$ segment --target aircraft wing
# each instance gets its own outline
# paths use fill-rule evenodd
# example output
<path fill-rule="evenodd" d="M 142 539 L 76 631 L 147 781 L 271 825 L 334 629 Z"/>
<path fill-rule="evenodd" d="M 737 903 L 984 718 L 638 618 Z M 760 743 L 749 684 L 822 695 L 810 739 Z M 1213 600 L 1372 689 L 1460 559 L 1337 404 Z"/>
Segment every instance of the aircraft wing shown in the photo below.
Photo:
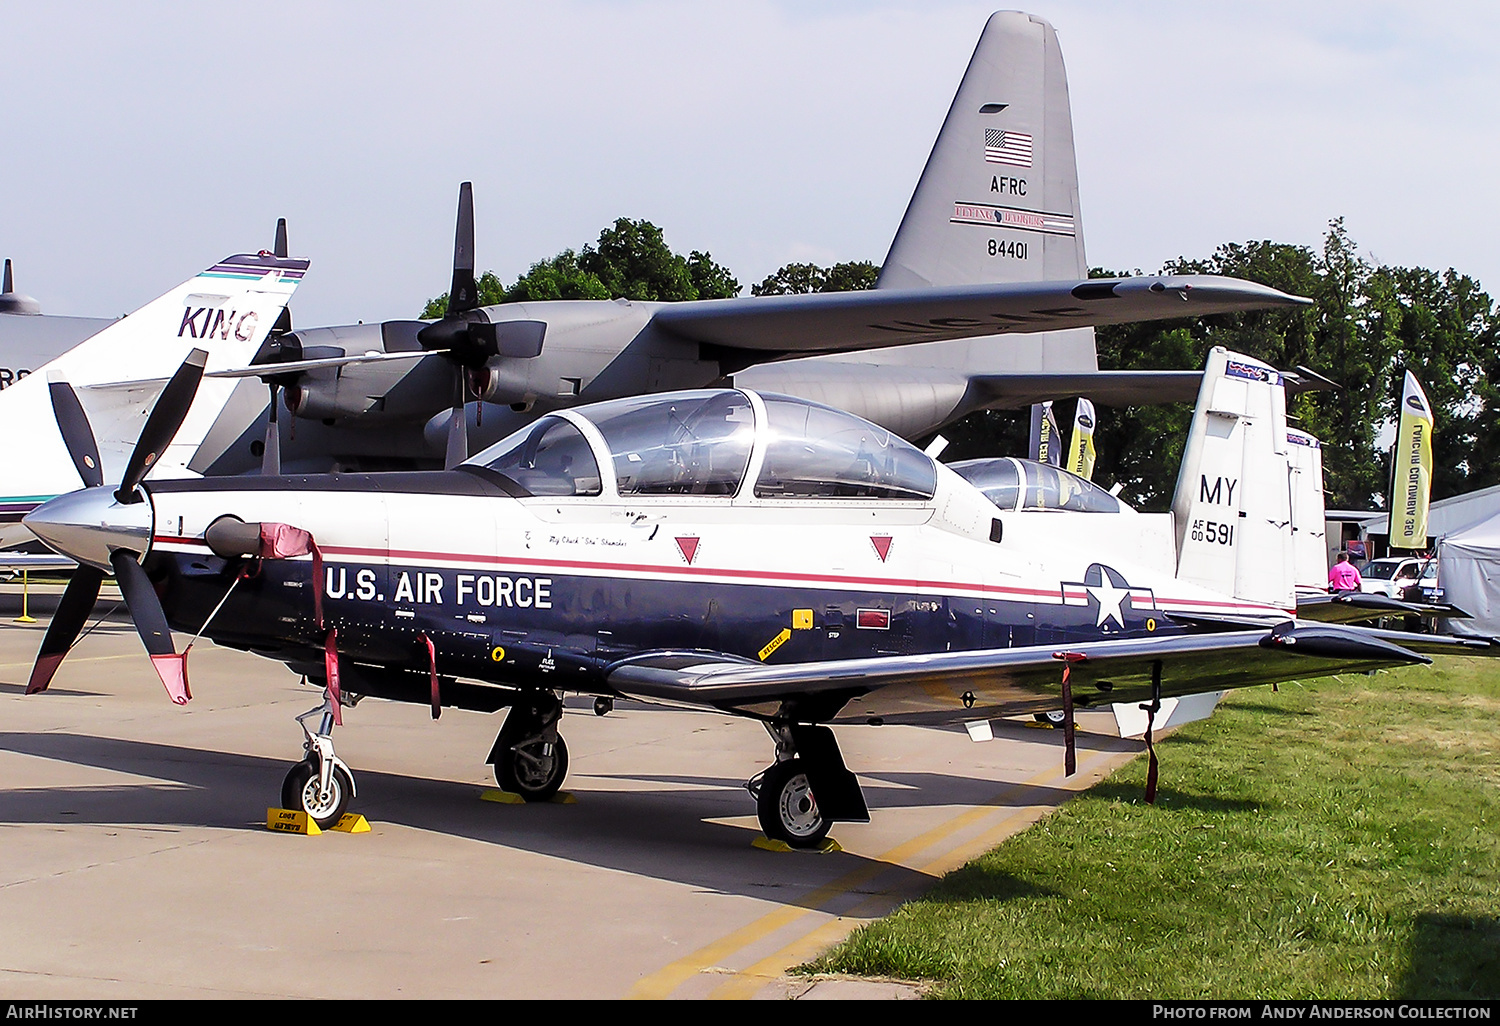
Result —
<path fill-rule="evenodd" d="M 32 553 L 7 550 L 0 552 L 0 577 L 13 577 L 24 571 L 30 572 L 71 570 L 76 568 L 77 564 L 74 560 L 52 553 Z"/>
<path fill-rule="evenodd" d="M 1162 698 L 1431 661 L 1379 632 L 1289 621 L 1278 627 L 1091 642 L 1066 646 L 1044 646 L 773 665 L 713 653 L 675 652 L 648 653 L 621 661 L 608 671 L 607 683 L 627 697 L 708 708 L 758 717 L 784 716 L 809 722 L 944 723 L 1024 714 L 1060 708 L 1062 668 L 1068 665 L 1075 701 L 1083 706 L 1150 701 L 1154 668 L 1159 663 Z"/>
<path fill-rule="evenodd" d="M 1312 301 L 1247 281 L 1215 276 L 1189 275 L 1058 281 L 1020 282 L 741 298 L 664 304 L 655 312 L 652 323 L 661 330 L 702 344 L 747 352 L 759 361 L 781 354 L 808 355 L 882 348 L 900 344 L 1154 320 L 1177 319 L 1266 308 L 1310 305 Z"/>

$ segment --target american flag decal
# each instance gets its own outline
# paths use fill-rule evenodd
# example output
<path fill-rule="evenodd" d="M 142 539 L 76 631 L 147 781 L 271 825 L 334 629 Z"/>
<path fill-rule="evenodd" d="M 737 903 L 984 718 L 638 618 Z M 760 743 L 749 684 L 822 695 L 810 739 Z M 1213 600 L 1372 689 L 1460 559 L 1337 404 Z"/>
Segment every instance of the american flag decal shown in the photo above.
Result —
<path fill-rule="evenodd" d="M 985 129 L 985 158 L 987 162 L 997 163 L 1026 168 L 1032 167 L 1032 153 L 1033 149 L 1032 136 L 1025 133 L 995 129 Z"/>

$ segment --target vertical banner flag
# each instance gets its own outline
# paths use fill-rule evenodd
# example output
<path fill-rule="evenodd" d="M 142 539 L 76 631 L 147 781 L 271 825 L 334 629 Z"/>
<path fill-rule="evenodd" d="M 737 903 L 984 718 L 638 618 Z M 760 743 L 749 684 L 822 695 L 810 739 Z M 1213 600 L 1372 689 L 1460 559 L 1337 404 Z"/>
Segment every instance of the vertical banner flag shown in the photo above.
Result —
<path fill-rule="evenodd" d="M 1427 523 L 1432 471 L 1432 434 L 1434 419 L 1429 402 L 1415 376 L 1407 370 L 1400 407 L 1400 417 L 1393 459 L 1393 478 L 1389 544 L 1393 549 L 1425 549 L 1427 542 Z"/>
<path fill-rule="evenodd" d="M 1031 405 L 1031 418 L 1029 448 L 1029 458 L 1044 463 L 1061 466 L 1062 458 L 1060 434 L 1050 401 Z"/>
<path fill-rule="evenodd" d="M 1093 438 L 1096 424 L 1094 407 L 1090 401 L 1079 397 L 1077 404 L 1066 469 L 1090 481 L 1096 458 L 1096 452 Z"/>

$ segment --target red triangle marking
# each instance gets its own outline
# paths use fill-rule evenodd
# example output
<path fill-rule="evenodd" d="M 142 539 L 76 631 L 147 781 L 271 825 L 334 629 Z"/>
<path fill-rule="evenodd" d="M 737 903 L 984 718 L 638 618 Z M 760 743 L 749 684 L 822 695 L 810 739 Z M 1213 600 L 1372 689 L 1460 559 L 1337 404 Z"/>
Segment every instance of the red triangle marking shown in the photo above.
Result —
<path fill-rule="evenodd" d="M 699 538 L 694 536 L 689 536 L 685 537 L 678 537 L 675 539 L 681 553 L 686 562 L 690 565 L 693 563 L 699 544 Z"/>
<path fill-rule="evenodd" d="M 881 561 L 886 562 L 893 540 L 891 536 L 871 536 L 870 539 Z"/>

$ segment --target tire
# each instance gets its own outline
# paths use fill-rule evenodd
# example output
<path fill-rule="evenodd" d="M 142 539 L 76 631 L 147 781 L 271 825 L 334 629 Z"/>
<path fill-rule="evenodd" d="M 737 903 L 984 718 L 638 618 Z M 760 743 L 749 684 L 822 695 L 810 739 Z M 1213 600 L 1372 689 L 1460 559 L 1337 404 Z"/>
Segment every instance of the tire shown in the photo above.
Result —
<path fill-rule="evenodd" d="M 282 808 L 304 811 L 321 829 L 328 829 L 337 824 L 345 813 L 353 790 L 352 782 L 342 766 L 334 765 L 328 795 L 319 795 L 317 767 L 312 760 L 304 760 L 292 766 L 283 783 L 281 796 Z"/>
<path fill-rule="evenodd" d="M 542 750 L 547 746 L 541 737 L 506 744 L 496 758 L 493 771 L 500 789 L 520 795 L 527 802 L 545 801 L 554 796 L 560 788 L 566 776 L 569 762 L 567 748 L 563 738 L 558 735 L 549 755 Z"/>
<path fill-rule="evenodd" d="M 824 818 L 818 808 L 800 759 L 794 758 L 774 764 L 761 776 L 757 806 L 757 814 L 761 828 L 768 838 L 782 841 L 795 849 L 814 849 L 820 847 L 831 827 L 831 822 Z"/>
<path fill-rule="evenodd" d="M 1045 724 L 1055 728 L 1062 728 L 1065 724 L 1065 713 L 1061 710 L 1054 710 L 1043 713 L 1038 713 L 1034 714 L 1034 721 Z"/>

